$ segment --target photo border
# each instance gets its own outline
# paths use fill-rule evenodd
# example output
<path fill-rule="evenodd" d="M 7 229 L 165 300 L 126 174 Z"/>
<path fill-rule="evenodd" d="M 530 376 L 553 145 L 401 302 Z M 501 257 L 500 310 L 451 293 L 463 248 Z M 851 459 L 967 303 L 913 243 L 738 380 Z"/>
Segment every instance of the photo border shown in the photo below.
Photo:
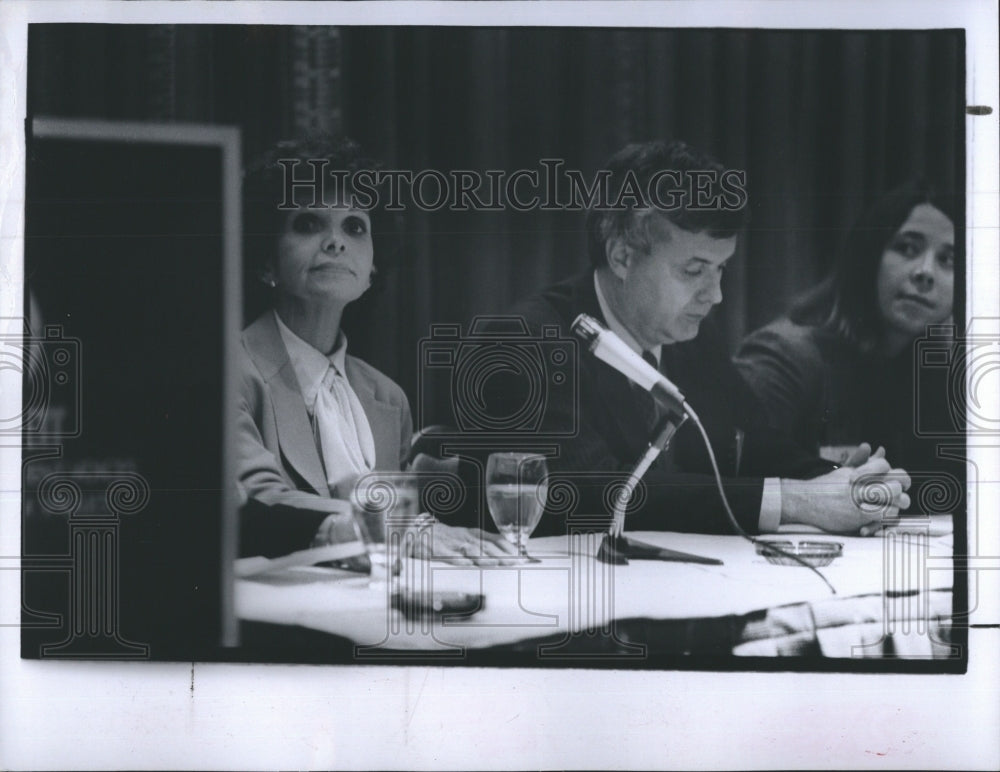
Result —
<path fill-rule="evenodd" d="M 976 574 L 988 604 L 973 609 L 969 633 L 976 638 L 965 676 L 759 672 L 727 676 L 701 672 L 650 673 L 416 668 L 332 668 L 319 675 L 311 668 L 280 666 L 26 662 L 16 659 L 16 630 L 0 630 L 0 679 L 6 683 L 0 717 L 0 745 L 8 748 L 0 762 L 6 767 L 137 767 L 405 766 L 414 768 L 536 766 L 592 767 L 867 766 L 966 768 L 998 765 L 997 634 L 997 524 L 983 513 L 997 512 L 997 444 L 969 442 L 976 464 L 992 473 L 969 500 L 969 542 L 991 550 Z M 3 108 L 0 136 L 9 153 L 0 182 L 1 274 L 9 283 L 0 317 L 19 317 L 23 226 L 24 118 L 26 23 L 30 21 L 253 23 L 279 23 L 508 25 L 513 17 L 528 25 L 624 26 L 742 26 L 807 29 L 829 26 L 854 29 L 964 27 L 967 33 L 967 104 L 993 107 L 990 115 L 974 115 L 966 125 L 967 254 L 976 258 L 966 277 L 966 318 L 1000 318 L 997 307 L 997 83 L 995 2 L 840 3 L 744 2 L 587 4 L 587 15 L 566 3 L 359 3 L 350 5 L 245 3 L 23 3 L 0 5 L 4 49 L 0 54 Z M 19 524 L 19 448 L 3 447 L 2 555 L 20 543 Z M 18 584 L 16 571 L 0 571 L 3 608 L 11 609 L 11 578 Z M 719 724 L 742 728 L 728 743 L 718 744 Z M 40 712 L 26 697 L 43 693 L 52 712 Z M 511 736 L 523 737 L 521 755 L 509 754 Z M 109 686 L 111 699 L 94 704 L 93 696 Z M 53 733 L 65 741 L 40 746 Z M 468 716 L 475 714 L 477 731 L 468 731 Z M 2 396 L 20 404 L 20 394 Z"/>

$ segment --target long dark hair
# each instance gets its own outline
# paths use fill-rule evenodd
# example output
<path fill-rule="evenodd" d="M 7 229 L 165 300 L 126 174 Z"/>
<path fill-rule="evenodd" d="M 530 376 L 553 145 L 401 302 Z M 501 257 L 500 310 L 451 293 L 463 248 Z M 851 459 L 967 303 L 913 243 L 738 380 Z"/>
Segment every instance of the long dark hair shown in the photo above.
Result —
<path fill-rule="evenodd" d="M 823 281 L 808 291 L 794 303 L 789 315 L 796 324 L 817 326 L 867 353 L 873 350 L 881 338 L 883 326 L 878 304 L 876 282 L 882 254 L 890 240 L 908 218 L 914 207 L 924 203 L 932 205 L 948 216 L 957 227 L 958 196 L 953 192 L 943 191 L 925 178 L 915 178 L 880 196 L 862 215 L 848 233 L 840 249 L 833 268 Z"/>

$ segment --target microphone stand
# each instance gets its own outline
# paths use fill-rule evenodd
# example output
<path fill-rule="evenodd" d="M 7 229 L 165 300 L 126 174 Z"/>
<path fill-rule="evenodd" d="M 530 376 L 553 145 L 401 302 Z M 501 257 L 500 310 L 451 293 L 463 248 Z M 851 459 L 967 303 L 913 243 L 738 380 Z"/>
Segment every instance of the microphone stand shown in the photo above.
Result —
<path fill-rule="evenodd" d="M 722 561 L 659 547 L 630 539 L 622 535 L 626 508 L 640 480 L 659 455 L 668 447 L 673 436 L 689 417 L 686 413 L 669 412 L 657 427 L 648 448 L 630 473 L 624 485 L 619 491 L 614 507 L 612 524 L 602 543 L 596 558 L 602 562 L 620 565 L 628 564 L 629 559 L 649 559 L 722 565 Z"/>

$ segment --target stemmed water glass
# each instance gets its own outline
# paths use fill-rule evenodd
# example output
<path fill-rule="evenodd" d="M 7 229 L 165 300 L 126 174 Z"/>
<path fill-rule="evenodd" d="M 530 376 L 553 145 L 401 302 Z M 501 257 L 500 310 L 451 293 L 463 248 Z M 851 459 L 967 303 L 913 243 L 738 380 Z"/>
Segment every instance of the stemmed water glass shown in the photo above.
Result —
<path fill-rule="evenodd" d="M 379 586 L 385 583 L 390 574 L 397 572 L 400 544 L 390 538 L 390 531 L 401 533 L 420 520 L 420 500 L 418 478 L 411 472 L 372 472 L 360 478 L 355 484 L 351 498 L 354 516 L 371 563 L 370 586 Z"/>
<path fill-rule="evenodd" d="M 544 456 L 530 453 L 512 452 L 500 452 L 489 455 L 486 472 L 487 500 L 490 513 L 500 533 L 510 542 L 516 546 L 521 557 L 530 558 L 526 548 L 527 540 L 538 524 L 544 509 L 548 491 L 546 462 Z"/>

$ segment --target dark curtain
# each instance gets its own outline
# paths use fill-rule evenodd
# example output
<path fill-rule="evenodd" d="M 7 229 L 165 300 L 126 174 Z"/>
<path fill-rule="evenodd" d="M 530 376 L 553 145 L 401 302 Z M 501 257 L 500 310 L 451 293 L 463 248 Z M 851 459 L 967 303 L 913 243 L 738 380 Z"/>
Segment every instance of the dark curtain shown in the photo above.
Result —
<path fill-rule="evenodd" d="M 929 174 L 947 188 L 964 189 L 964 43 L 962 30 L 896 32 L 631 29 L 353 27 L 342 29 L 339 57 L 343 128 L 389 167 L 414 170 L 538 169 L 541 158 L 558 158 L 589 177 L 610 154 L 629 141 L 675 136 L 710 151 L 729 167 L 746 170 L 753 219 L 724 285 L 725 300 L 718 311 L 732 342 L 785 311 L 793 296 L 816 281 L 828 267 L 844 231 L 875 193 L 914 174 Z M 83 25 L 34 26 L 30 32 L 29 105 L 33 113 L 241 124 L 248 155 L 294 130 L 291 84 L 298 65 L 288 43 L 292 27 L 138 27 Z M 587 265 L 581 212 L 421 212 L 410 209 L 403 216 L 400 246 L 384 292 L 358 307 L 347 324 L 353 350 L 396 379 L 417 402 L 420 342 L 434 322 L 468 322 L 475 314 L 499 313 L 515 300 Z M 423 395 L 432 406 L 442 395 Z"/>
<path fill-rule="evenodd" d="M 345 30 L 345 118 L 348 130 L 391 166 L 408 169 L 537 169 L 541 158 L 558 158 L 589 175 L 626 142 L 674 136 L 711 151 L 729 167 L 746 170 L 753 220 L 726 280 L 720 313 L 732 343 L 784 312 L 793 296 L 817 281 L 828 267 L 844 231 L 874 194 L 913 174 L 930 174 L 947 187 L 961 185 L 963 48 L 960 33 L 822 32 L 687 30 L 353 28 Z M 588 264 L 581 212 L 438 213 L 407 212 L 405 240 L 395 278 L 364 323 L 373 362 L 393 373 L 412 396 L 420 373 L 416 345 L 434 321 L 467 321 L 476 314 L 501 312 L 515 300 Z"/>

